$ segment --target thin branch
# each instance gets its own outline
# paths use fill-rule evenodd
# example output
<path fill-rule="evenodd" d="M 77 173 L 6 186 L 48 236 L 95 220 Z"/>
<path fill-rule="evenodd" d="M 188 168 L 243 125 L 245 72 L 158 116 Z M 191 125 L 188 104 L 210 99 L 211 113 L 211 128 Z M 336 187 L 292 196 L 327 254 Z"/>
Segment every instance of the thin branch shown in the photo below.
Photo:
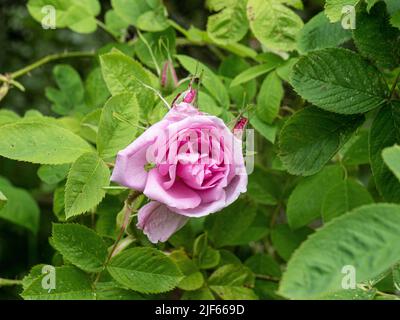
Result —
<path fill-rule="evenodd" d="M 83 52 L 79 51 L 78 51 L 76 52 L 66 52 L 48 55 L 25 67 L 12 73 L 9 75 L 11 79 L 15 79 L 26 74 L 39 67 L 50 62 L 58 60 L 67 58 L 82 57 L 92 57 L 96 54 L 92 51 Z"/>
<path fill-rule="evenodd" d="M 0 287 L 5 286 L 11 286 L 18 285 L 22 285 L 22 280 L 7 279 L 1 278 L 0 279 Z"/>

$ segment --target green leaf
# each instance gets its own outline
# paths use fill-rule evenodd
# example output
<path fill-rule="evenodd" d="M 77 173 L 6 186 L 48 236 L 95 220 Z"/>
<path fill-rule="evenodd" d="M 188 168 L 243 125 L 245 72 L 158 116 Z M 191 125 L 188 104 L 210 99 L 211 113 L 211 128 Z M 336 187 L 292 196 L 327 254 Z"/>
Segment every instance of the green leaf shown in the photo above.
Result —
<path fill-rule="evenodd" d="M 268 48 L 277 50 L 288 51 L 293 51 L 296 47 L 296 39 L 298 32 L 303 28 L 303 23 L 301 19 L 298 15 L 278 1 L 270 0 L 249 0 L 247 6 L 247 14 L 251 30 L 259 41 Z"/>
<path fill-rule="evenodd" d="M 6 196 L 0 191 L 0 213 L 1 215 L 1 210 L 3 209 L 6 204 L 8 200 Z"/>
<path fill-rule="evenodd" d="M 351 210 L 363 205 L 372 203 L 374 202 L 371 196 L 366 189 L 358 182 L 352 179 L 347 179 L 332 187 L 327 193 L 324 199 L 322 207 L 322 216 L 325 223 Z"/>
<path fill-rule="evenodd" d="M 30 13 L 34 19 L 41 23 L 44 18 L 45 21 L 49 20 L 48 17 L 49 13 L 42 8 L 49 5 L 55 8 L 55 19 L 56 27 L 62 28 L 64 27 L 68 27 L 72 30 L 79 33 L 91 33 L 95 31 L 97 27 L 95 16 L 99 14 L 101 9 L 98 0 L 65 0 L 61 1 L 57 0 L 29 0 L 27 6 Z"/>
<path fill-rule="evenodd" d="M 234 87 L 241 84 L 245 83 L 258 77 L 264 74 L 269 72 L 274 69 L 282 63 L 282 59 L 276 56 L 272 55 L 271 56 L 271 60 L 268 62 L 258 65 L 249 68 L 244 71 L 235 77 L 232 81 L 230 85 L 230 87 Z"/>
<path fill-rule="evenodd" d="M 140 29 L 144 31 L 155 32 L 159 32 L 164 30 L 168 28 L 170 25 L 167 20 L 166 11 L 164 7 L 161 6 L 156 9 L 151 11 L 148 11 L 139 16 L 136 22 L 136 26 Z"/>
<path fill-rule="evenodd" d="M 208 241 L 207 234 L 205 233 L 196 238 L 193 247 L 193 259 L 200 269 L 209 269 L 214 267 L 218 265 L 220 261 L 220 252 L 208 245 Z"/>
<path fill-rule="evenodd" d="M 350 138 L 354 131 L 362 124 L 364 117 L 356 115 L 346 116 L 328 112 L 314 107 L 308 107 L 297 112 L 287 120 L 281 132 L 279 141 L 280 151 L 279 155 L 284 165 L 289 173 L 297 175 L 311 175 L 320 171 L 324 166 L 340 149 Z"/>
<path fill-rule="evenodd" d="M 298 41 L 298 48 L 301 53 L 304 54 L 308 52 L 327 48 L 331 48 L 336 47 L 351 39 L 352 37 L 351 31 L 343 28 L 340 22 L 335 23 L 331 23 L 323 12 L 320 12 L 306 23 L 304 27 L 299 33 L 297 43 Z"/>
<path fill-rule="evenodd" d="M 381 109 L 373 122 L 370 130 L 369 143 L 369 151 L 372 171 L 375 181 L 376 186 L 380 193 L 387 201 L 394 202 L 400 202 L 400 183 L 393 173 L 385 164 L 382 157 L 382 152 L 386 147 L 391 147 L 395 144 L 400 144 L 400 103 L 394 101 Z"/>
<path fill-rule="evenodd" d="M 400 10 L 398 11 L 392 15 L 390 21 L 391 25 L 399 29 L 400 29 Z"/>
<path fill-rule="evenodd" d="M 215 73 L 205 65 L 192 58 L 188 56 L 182 55 L 176 55 L 176 57 L 182 66 L 192 75 L 198 75 L 202 74 L 202 84 L 207 90 L 216 100 L 220 106 L 225 107 L 225 108 L 229 106 L 229 97 L 224 85 Z"/>
<path fill-rule="evenodd" d="M 62 181 L 66 178 L 70 168 L 70 164 L 63 164 L 61 165 L 41 165 L 37 173 L 40 179 L 44 182 L 48 184 L 56 184 Z"/>
<path fill-rule="evenodd" d="M 215 300 L 215 299 L 210 289 L 206 288 L 202 288 L 194 291 L 185 291 L 182 296 L 181 299 L 182 300 Z"/>
<path fill-rule="evenodd" d="M 252 256 L 245 261 L 245 265 L 249 268 L 257 275 L 263 275 L 275 277 L 279 278 L 281 276 L 281 272 L 279 264 L 270 256 L 266 254 L 264 254 L 259 253 Z"/>
<path fill-rule="evenodd" d="M 45 288 L 43 288 L 42 281 L 48 282 L 43 278 L 51 276 L 48 273 L 40 276 L 33 280 L 21 294 L 22 297 L 26 300 L 94 300 L 94 294 L 92 291 L 91 283 L 88 275 L 75 267 L 69 266 L 63 266 L 61 267 L 56 267 L 54 272 L 55 278 L 55 289 L 50 290 Z"/>
<path fill-rule="evenodd" d="M 40 214 L 40 210 L 37 204 L 30 194 L 25 190 L 8 185 L 0 185 L 0 188 L 2 193 L 0 196 L 0 218 L 4 219 L 29 230 L 36 235 L 39 227 Z"/>
<path fill-rule="evenodd" d="M 76 224 L 53 224 L 51 243 L 55 248 L 58 251 L 62 254 L 65 259 L 85 271 L 92 272 L 97 272 L 101 271 L 107 256 L 107 249 L 101 237 L 97 235 L 94 231 L 82 225 Z"/>
<path fill-rule="evenodd" d="M 170 258 L 175 261 L 181 271 L 185 275 L 178 285 L 178 288 L 185 290 L 196 290 L 201 288 L 204 283 L 204 279 L 203 275 L 199 270 L 195 264 L 186 254 L 183 250 L 177 250 L 170 253 Z"/>
<path fill-rule="evenodd" d="M 353 31 L 354 37 L 354 41 L 359 52 L 366 57 L 376 63 L 383 68 L 395 68 L 399 66 L 400 62 L 400 30 L 390 25 L 389 21 L 389 17 L 384 3 L 381 2 L 374 6 L 369 14 L 363 10 L 359 10 L 357 17 L 357 28 Z"/>
<path fill-rule="evenodd" d="M 257 99 L 257 114 L 260 119 L 268 123 L 272 123 L 274 119 L 278 116 L 281 103 L 284 95 L 284 91 L 282 83 L 276 72 L 272 72 L 265 78 L 261 86 Z"/>
<path fill-rule="evenodd" d="M 256 208 L 244 201 L 236 201 L 231 205 L 217 213 L 207 216 L 205 223 L 205 230 L 207 231 L 210 238 L 216 247 L 221 247 L 229 245 L 236 245 L 240 239 L 241 236 L 244 232 L 252 223 L 256 215 Z"/>
<path fill-rule="evenodd" d="M 127 30 L 125 30 L 129 27 L 129 23 L 128 23 L 119 16 L 115 10 L 108 10 L 105 15 L 104 20 L 105 20 L 105 24 L 114 36 L 118 38 L 122 37 L 126 34 Z"/>
<path fill-rule="evenodd" d="M 143 0 L 138 0 L 134 1 L 130 0 L 111 0 L 111 4 L 117 15 L 127 23 L 129 24 L 136 25 L 138 17 L 144 13 L 151 10 L 152 8 L 147 1 Z"/>
<path fill-rule="evenodd" d="M 288 200 L 287 207 L 287 216 L 290 227 L 295 229 L 306 225 L 321 216 L 323 202 L 326 195 L 333 186 L 339 184 L 343 178 L 343 170 L 338 166 L 327 166 L 322 171 L 315 175 L 310 177 L 304 178 L 301 180 L 292 192 Z"/>
<path fill-rule="evenodd" d="M 308 235 L 312 233 L 312 229 L 305 227 L 301 228 L 297 230 L 291 230 L 287 224 L 278 224 L 272 229 L 271 234 L 271 240 L 274 247 L 280 257 L 286 261 L 288 261 L 293 253 L 307 237 Z"/>
<path fill-rule="evenodd" d="M 369 158 L 368 141 L 369 131 L 364 130 L 360 132 L 352 137 L 343 147 L 340 152 L 343 154 L 343 163 L 347 165 L 354 165 L 369 164 Z"/>
<path fill-rule="evenodd" d="M 100 56 L 100 60 L 103 77 L 111 94 L 116 95 L 122 93 L 128 93 L 136 94 L 138 99 L 141 104 L 141 108 L 145 109 L 152 105 L 153 101 L 152 97 L 154 96 L 153 92 L 149 89 L 143 86 L 143 84 L 152 86 L 152 83 L 149 74 L 140 63 L 118 51 L 104 54 Z"/>
<path fill-rule="evenodd" d="M 241 265 L 229 264 L 219 268 L 210 276 L 208 280 L 208 284 L 211 290 L 215 292 L 221 299 L 226 300 L 253 300 L 257 299 L 257 297 L 252 289 L 248 288 L 254 286 L 254 276 L 248 268 Z"/>
<path fill-rule="evenodd" d="M 175 263 L 171 259 L 161 252 L 152 248 L 141 247 L 129 249 L 124 251 L 113 258 L 107 268 L 112 277 L 120 284 L 133 290 L 144 293 L 157 293 L 169 291 L 176 287 L 182 279 L 182 274 Z"/>
<path fill-rule="evenodd" d="M 374 299 L 376 293 L 376 289 L 372 288 L 373 289 L 368 290 L 358 288 L 354 289 L 344 289 L 334 293 L 328 294 L 319 298 L 322 300 L 373 300 L 373 297 Z"/>
<path fill-rule="evenodd" d="M 325 13 L 331 22 L 335 22 L 339 21 L 342 17 L 343 12 L 342 14 L 343 7 L 347 6 L 351 6 L 355 7 L 356 5 L 360 0 L 326 0 L 325 5 Z"/>
<path fill-rule="evenodd" d="M 56 89 L 51 87 L 47 87 L 45 93 L 47 98 L 53 103 L 52 110 L 58 114 L 63 115 L 67 115 L 75 111 L 84 109 L 83 105 L 84 91 L 82 81 L 79 74 L 75 69 L 68 65 L 58 65 L 53 68 L 53 74 L 59 89 Z"/>
<path fill-rule="evenodd" d="M 266 139 L 270 142 L 274 144 L 275 142 L 276 135 L 277 131 L 277 127 L 274 125 L 268 124 L 259 119 L 257 116 L 254 116 L 250 118 L 250 123 L 254 128 L 258 132 Z"/>
<path fill-rule="evenodd" d="M 384 149 L 382 153 L 382 156 L 386 164 L 396 177 L 400 180 L 400 146 L 397 145 L 392 147 Z"/>
<path fill-rule="evenodd" d="M 114 157 L 117 153 L 119 151 L 123 149 L 133 141 L 138 131 L 139 117 L 139 104 L 136 96 L 129 93 L 123 93 L 111 97 L 106 103 L 102 111 L 97 137 L 97 148 L 100 156 L 105 159 Z"/>
<path fill-rule="evenodd" d="M 106 84 L 103 79 L 100 67 L 98 67 L 92 70 L 87 77 L 85 81 L 85 101 L 88 106 L 91 110 L 102 107 L 104 103 L 110 95 L 107 88 Z"/>
<path fill-rule="evenodd" d="M 310 102 L 319 107 L 328 111 L 344 114 L 354 114 L 367 112 L 380 106 L 384 103 L 387 95 L 387 86 L 382 76 L 375 67 L 369 64 L 357 54 L 349 50 L 336 48 L 331 48 L 312 52 L 300 59 L 293 68 L 291 83 L 297 93 Z"/>
<path fill-rule="evenodd" d="M 103 187 L 108 186 L 110 181 L 110 173 L 106 164 L 94 153 L 86 153 L 79 158 L 72 166 L 67 179 L 65 194 L 65 211 L 67 219 L 74 216 L 84 213 L 96 206 L 105 196 L 105 191 Z"/>
<path fill-rule="evenodd" d="M 108 282 L 98 282 L 96 285 L 96 300 L 145 300 L 139 293 L 121 288 L 113 280 Z"/>
<path fill-rule="evenodd" d="M 342 273 L 343 266 L 352 265 L 356 271 L 356 282 L 358 283 L 375 277 L 389 268 L 398 261 L 400 254 L 400 247 L 392 245 L 400 241 L 400 206 L 392 204 L 372 204 L 354 210 L 334 220 L 318 230 L 304 242 L 291 258 L 280 284 L 279 293 L 286 297 L 294 299 L 303 299 L 316 298 L 322 295 L 335 292 L 340 290 L 343 279 L 346 274 Z"/>
<path fill-rule="evenodd" d="M 47 164 L 59 164 L 70 163 L 74 161 L 81 155 L 92 150 L 92 147 L 84 140 L 70 131 L 63 128 L 53 123 L 34 119 L 27 119 L 11 123 L 0 127 L 0 155 L 7 158 L 20 161 L 26 161 L 34 163 Z"/>
<path fill-rule="evenodd" d="M 248 30 L 248 23 L 246 13 L 246 6 L 247 0 L 240 0 L 232 2 L 225 7 L 216 9 L 220 12 L 210 16 L 207 23 L 207 31 L 210 38 L 216 43 L 224 45 L 237 42 L 241 40 L 244 37 Z"/>
<path fill-rule="evenodd" d="M 0 112 L 0 126 L 17 121 L 20 119 L 19 115 L 13 111 L 11 110 L 5 109 L 1 109 Z"/>

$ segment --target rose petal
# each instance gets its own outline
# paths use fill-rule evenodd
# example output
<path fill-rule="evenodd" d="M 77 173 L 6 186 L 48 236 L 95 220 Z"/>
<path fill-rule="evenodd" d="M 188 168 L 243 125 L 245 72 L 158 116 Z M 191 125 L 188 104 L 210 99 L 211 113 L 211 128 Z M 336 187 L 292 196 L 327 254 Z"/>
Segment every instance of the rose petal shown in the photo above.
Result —
<path fill-rule="evenodd" d="M 167 190 L 164 185 L 168 178 L 161 176 L 156 168 L 149 171 L 146 184 L 143 193 L 150 199 L 158 201 L 167 205 L 174 208 L 183 209 L 195 208 L 200 204 L 201 200 L 200 196 L 195 192 L 185 185 L 182 181 L 176 180 L 174 184 Z"/>
<path fill-rule="evenodd" d="M 138 220 L 137 227 L 141 229 L 147 236 L 152 243 L 163 242 L 167 241 L 169 237 L 181 228 L 187 222 L 188 218 L 184 216 L 178 214 L 172 211 L 166 206 L 156 201 L 152 201 L 145 205 L 139 210 L 138 215 Z"/>

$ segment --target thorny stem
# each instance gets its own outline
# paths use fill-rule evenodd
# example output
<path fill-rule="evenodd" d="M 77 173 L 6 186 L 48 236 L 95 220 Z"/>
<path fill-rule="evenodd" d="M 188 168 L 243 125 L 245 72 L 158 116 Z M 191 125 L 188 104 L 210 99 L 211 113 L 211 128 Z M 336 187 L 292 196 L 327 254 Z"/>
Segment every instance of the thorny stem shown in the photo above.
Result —
<path fill-rule="evenodd" d="M 93 283 L 93 287 L 95 287 L 97 283 L 100 278 L 101 274 L 105 269 L 113 256 L 117 247 L 123 236 L 129 224 L 131 216 L 132 208 L 131 206 L 134 201 L 139 197 L 141 193 L 136 191 L 133 191 L 128 197 L 125 202 L 124 209 L 125 210 L 122 224 L 118 235 L 110 251 L 106 260 L 103 265 L 102 270 L 98 273 L 94 282 Z"/>
<path fill-rule="evenodd" d="M 1 278 L 0 279 L 0 287 L 5 286 L 11 286 L 18 285 L 22 285 L 22 280 L 7 279 Z"/>

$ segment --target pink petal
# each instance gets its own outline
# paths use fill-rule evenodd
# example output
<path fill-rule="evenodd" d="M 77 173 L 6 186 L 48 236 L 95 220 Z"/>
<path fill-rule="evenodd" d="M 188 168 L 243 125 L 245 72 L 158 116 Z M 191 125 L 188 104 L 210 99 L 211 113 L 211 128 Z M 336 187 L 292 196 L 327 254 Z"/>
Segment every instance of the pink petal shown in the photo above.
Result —
<path fill-rule="evenodd" d="M 152 243 L 163 242 L 167 241 L 169 237 L 181 228 L 187 222 L 188 218 L 184 216 L 177 214 L 170 210 L 164 205 L 156 201 L 152 201 L 145 205 L 139 210 L 137 227 L 141 229 L 147 236 Z"/>
<path fill-rule="evenodd" d="M 201 200 L 200 196 L 195 192 L 185 185 L 182 181 L 176 180 L 174 184 L 168 189 L 165 188 L 165 183 L 169 177 L 163 177 L 158 171 L 155 167 L 154 169 L 150 170 L 147 178 L 147 182 L 143 192 L 150 199 L 158 201 L 167 205 L 174 208 L 183 209 L 195 208 L 200 204 Z"/>

